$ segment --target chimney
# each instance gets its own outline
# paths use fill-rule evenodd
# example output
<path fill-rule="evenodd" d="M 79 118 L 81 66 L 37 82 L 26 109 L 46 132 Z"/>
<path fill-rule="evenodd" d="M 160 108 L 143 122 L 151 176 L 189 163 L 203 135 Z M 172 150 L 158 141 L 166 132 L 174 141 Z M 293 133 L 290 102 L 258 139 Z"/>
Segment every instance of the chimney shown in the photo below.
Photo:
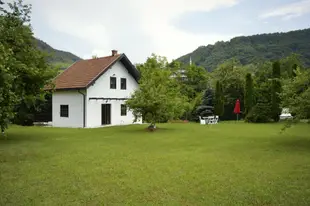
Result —
<path fill-rule="evenodd" d="M 118 54 L 118 51 L 116 50 L 112 50 L 112 56 L 114 56 Z"/>

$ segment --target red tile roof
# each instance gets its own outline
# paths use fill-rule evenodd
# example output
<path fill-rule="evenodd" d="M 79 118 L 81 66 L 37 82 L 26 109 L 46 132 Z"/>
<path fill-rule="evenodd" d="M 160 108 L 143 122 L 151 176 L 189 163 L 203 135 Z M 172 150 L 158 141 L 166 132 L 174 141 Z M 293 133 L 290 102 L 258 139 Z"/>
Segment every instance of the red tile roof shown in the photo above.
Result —
<path fill-rule="evenodd" d="M 56 77 L 54 81 L 55 87 L 56 90 L 63 89 L 78 89 L 85 88 L 106 70 L 122 56 L 123 55 L 117 54 L 114 56 L 109 56 L 105 57 L 86 60 L 82 60 L 78 61 L 68 68 L 58 76 Z"/>

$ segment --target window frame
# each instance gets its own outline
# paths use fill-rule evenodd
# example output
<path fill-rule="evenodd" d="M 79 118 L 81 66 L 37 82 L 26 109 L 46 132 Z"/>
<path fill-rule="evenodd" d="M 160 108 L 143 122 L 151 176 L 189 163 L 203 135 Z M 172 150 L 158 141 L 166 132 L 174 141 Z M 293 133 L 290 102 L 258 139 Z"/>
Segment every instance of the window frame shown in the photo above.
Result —
<path fill-rule="evenodd" d="M 69 105 L 67 104 L 65 105 L 60 105 L 60 117 L 70 118 L 69 117 Z M 62 108 L 64 107 L 67 109 Z"/>
<path fill-rule="evenodd" d="M 127 116 L 127 106 L 125 104 L 121 104 L 120 111 L 121 109 L 121 116 Z"/>
<path fill-rule="evenodd" d="M 127 90 L 127 79 L 125 78 L 121 78 L 120 82 L 120 86 L 121 90 Z M 123 81 L 124 81 L 124 82 L 123 83 Z M 125 87 L 122 87 L 123 86 Z"/>
<path fill-rule="evenodd" d="M 110 77 L 110 89 L 116 89 L 117 87 L 117 78 L 115 77 Z M 115 84 L 112 84 L 112 79 L 115 80 Z M 115 88 L 113 87 L 112 86 L 112 85 L 116 87 Z"/>

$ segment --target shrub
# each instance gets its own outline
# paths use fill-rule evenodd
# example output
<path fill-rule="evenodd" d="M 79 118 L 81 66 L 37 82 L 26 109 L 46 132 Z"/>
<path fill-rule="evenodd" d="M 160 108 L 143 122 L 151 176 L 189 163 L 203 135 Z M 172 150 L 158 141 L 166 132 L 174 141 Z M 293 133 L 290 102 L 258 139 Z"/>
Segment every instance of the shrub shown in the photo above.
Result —
<path fill-rule="evenodd" d="M 270 121 L 270 114 L 271 112 L 270 107 L 268 104 L 264 103 L 258 103 L 250 110 L 245 119 L 246 122 L 259 123 L 265 123 Z"/>
<path fill-rule="evenodd" d="M 203 106 L 199 106 L 196 111 L 199 116 L 208 116 L 213 115 L 213 108 L 215 107 L 209 106 L 201 105 Z"/>

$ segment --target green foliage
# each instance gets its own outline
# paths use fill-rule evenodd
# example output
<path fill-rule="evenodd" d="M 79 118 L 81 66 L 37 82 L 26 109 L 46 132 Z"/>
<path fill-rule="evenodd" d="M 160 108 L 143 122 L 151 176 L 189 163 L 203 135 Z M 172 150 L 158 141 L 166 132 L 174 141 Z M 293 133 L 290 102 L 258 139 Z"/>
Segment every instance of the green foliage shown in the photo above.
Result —
<path fill-rule="evenodd" d="M 279 97 L 281 90 L 281 84 L 280 80 L 281 74 L 280 63 L 277 61 L 273 63 L 273 76 L 272 83 L 271 102 L 272 118 L 275 122 L 279 121 L 279 116 L 281 113 L 281 108 L 280 106 L 281 102 L 280 95 Z"/>
<path fill-rule="evenodd" d="M 30 11 L 31 7 L 28 5 L 23 5 L 22 0 L 12 3 L 8 3 L 8 10 L 0 6 L 1 11 L 0 16 L 0 34 L 1 32 L 0 47 L 1 51 L 0 58 L 4 61 L 0 61 L 0 74 L 1 78 L 0 97 L 0 115 L 1 113 L 0 124 L 2 131 L 7 127 L 8 123 L 16 114 L 22 111 L 18 107 L 24 112 L 28 109 L 34 106 L 37 100 L 42 98 L 43 90 L 44 85 L 55 75 L 55 71 L 48 66 L 46 62 L 45 55 L 36 48 L 32 31 L 29 25 L 30 17 Z M 22 108 L 18 106 L 23 105 Z"/>
<path fill-rule="evenodd" d="M 279 75 L 283 78 L 290 78 L 295 76 L 295 72 L 298 66 L 301 70 L 303 65 L 303 64 L 301 60 L 301 55 L 294 53 L 292 53 L 292 54 L 284 58 L 280 59 L 280 67 L 281 67 L 280 71 L 281 75 Z"/>
<path fill-rule="evenodd" d="M 253 87 L 252 93 L 253 91 L 252 99 L 253 103 L 252 105 L 252 109 L 248 110 L 246 109 L 246 115 L 245 120 L 246 122 L 259 123 L 268 122 L 272 120 L 272 110 L 271 97 L 272 85 L 270 80 L 272 80 L 272 62 L 261 62 L 256 68 L 253 73 L 254 75 L 253 83 Z M 247 92 L 251 93 L 251 91 L 247 90 L 247 85 L 251 85 L 251 81 L 249 81 L 249 73 L 246 79 L 245 103 L 245 107 L 247 107 L 247 99 L 252 95 L 248 95 Z M 251 77 L 252 79 L 252 74 Z"/>
<path fill-rule="evenodd" d="M 279 61 L 275 61 L 273 64 L 272 70 L 273 78 L 277 78 L 277 79 L 281 77 L 281 72 L 280 63 Z"/>
<path fill-rule="evenodd" d="M 197 116 L 196 109 L 200 104 L 200 103 L 202 100 L 202 93 L 198 93 L 193 99 L 186 98 L 188 102 L 186 105 L 187 105 L 185 111 L 186 109 L 185 115 L 185 119 L 188 120 L 192 120 L 196 121 L 197 120 Z"/>
<path fill-rule="evenodd" d="M 298 120 L 303 119 L 309 119 L 310 117 L 310 72 L 309 70 L 303 71 L 297 68 L 296 73 L 296 77 L 289 79 L 285 80 L 283 86 L 281 96 L 280 94 L 282 101 L 282 107 L 287 108 L 289 108 L 290 112 L 290 113 L 294 114 L 294 118 Z"/>
<path fill-rule="evenodd" d="M 210 89 L 207 89 L 204 93 L 202 101 L 202 105 L 211 106 L 213 107 L 214 105 L 214 92 L 213 90 L 209 88 Z"/>
<path fill-rule="evenodd" d="M 309 43 L 310 29 L 305 29 L 283 33 L 264 34 L 249 36 L 236 37 L 227 42 L 218 42 L 213 45 L 201 46 L 194 51 L 179 58 L 177 60 L 183 63 L 187 63 L 191 57 L 194 64 L 204 67 L 209 71 L 214 70 L 219 65 L 232 58 L 235 58 L 244 65 L 279 59 L 289 55 L 294 52 L 299 54 L 301 62 L 305 64 L 306 68 L 310 66 L 310 47 Z"/>
<path fill-rule="evenodd" d="M 176 78 L 179 82 L 181 86 L 181 90 L 182 94 L 186 95 L 188 98 L 193 99 L 199 94 L 203 92 L 208 86 L 210 79 L 210 77 L 208 73 L 203 67 L 199 67 L 194 65 L 182 65 L 179 63 L 173 63 L 175 64 L 170 64 L 173 72 L 176 72 L 181 70 L 184 72 L 182 73 L 183 74 L 177 73 L 177 78 Z M 186 77 L 182 79 L 182 74 Z"/>
<path fill-rule="evenodd" d="M 180 86 L 181 90 L 181 94 L 187 98 L 189 103 L 186 111 L 185 118 L 192 121 L 196 121 L 198 116 L 196 112 L 197 107 L 201 104 L 202 97 L 205 89 L 209 87 L 210 83 L 210 76 L 207 72 L 203 67 L 198 67 L 194 65 L 183 65 L 176 61 L 172 61 L 169 65 L 169 67 L 173 74 L 176 74 L 176 79 Z"/>
<path fill-rule="evenodd" d="M 143 119 L 147 122 L 154 124 L 160 122 L 164 122 L 170 119 L 179 118 L 184 114 L 188 104 L 185 96 L 181 94 L 180 86 L 175 78 L 171 78 L 172 73 L 165 58 L 158 56 L 153 55 L 143 64 L 139 65 L 139 70 L 141 74 L 141 78 L 139 81 L 139 89 L 135 91 L 130 99 L 126 103 L 133 112 L 136 118 L 142 115 Z"/>
<path fill-rule="evenodd" d="M 215 98 L 214 111 L 216 115 L 222 116 L 224 113 L 224 97 L 222 85 L 220 82 L 221 81 L 217 81 L 216 83 Z"/>
<path fill-rule="evenodd" d="M 204 93 L 202 100 L 201 105 L 196 108 L 196 115 L 199 116 L 203 117 L 206 116 L 210 116 L 214 114 L 214 92 L 213 90 L 209 88 Z"/>
<path fill-rule="evenodd" d="M 216 81 L 220 81 L 223 89 L 224 99 L 224 113 L 222 117 L 223 120 L 231 120 L 236 118 L 233 112 L 236 100 L 236 99 L 240 99 L 241 109 L 243 108 L 244 91 L 245 79 L 244 77 L 248 71 L 248 67 L 244 67 L 239 62 L 234 59 L 232 59 L 222 64 L 212 72 L 211 77 L 212 75 L 213 85 L 216 85 Z"/>
<path fill-rule="evenodd" d="M 11 118 L 13 118 L 14 114 L 13 112 L 14 106 L 18 100 L 18 99 L 17 95 L 13 92 L 12 91 L 14 84 L 14 76 L 12 75 L 10 67 L 8 67 L 9 64 L 12 60 L 12 55 L 10 50 L 6 49 L 2 43 L 1 41 L 0 44 L 0 128 L 3 132 L 7 127 L 7 126 Z M 3 20 L 1 19 L 0 19 L 1 22 Z"/>
<path fill-rule="evenodd" d="M 259 102 L 250 110 L 245 119 L 247 121 L 245 122 L 260 123 L 265 123 L 270 122 L 270 116 L 271 110 L 269 105 L 265 103 L 261 103 Z"/>
<path fill-rule="evenodd" d="M 185 73 L 186 79 L 184 82 L 185 85 L 190 88 L 192 94 L 197 94 L 203 92 L 208 86 L 210 77 L 206 70 L 202 67 L 199 67 L 195 65 L 190 65 L 185 68 Z M 189 92 L 186 96 L 191 97 L 191 95 Z"/>
<path fill-rule="evenodd" d="M 254 92 L 252 74 L 250 73 L 249 72 L 246 76 L 245 94 L 244 101 L 245 112 L 245 116 L 250 112 L 254 104 Z"/>
<path fill-rule="evenodd" d="M 60 62 L 56 62 L 51 65 L 57 70 L 60 71 L 62 71 L 66 69 L 73 64 L 71 63 L 66 63 Z"/>
<path fill-rule="evenodd" d="M 270 104 L 271 100 L 271 81 L 270 81 L 272 78 L 272 63 L 268 61 L 269 62 L 264 62 L 259 64 L 254 72 L 254 80 L 253 82 L 255 90 L 254 91 L 254 98 L 255 103 L 258 102 L 269 104 Z"/>

